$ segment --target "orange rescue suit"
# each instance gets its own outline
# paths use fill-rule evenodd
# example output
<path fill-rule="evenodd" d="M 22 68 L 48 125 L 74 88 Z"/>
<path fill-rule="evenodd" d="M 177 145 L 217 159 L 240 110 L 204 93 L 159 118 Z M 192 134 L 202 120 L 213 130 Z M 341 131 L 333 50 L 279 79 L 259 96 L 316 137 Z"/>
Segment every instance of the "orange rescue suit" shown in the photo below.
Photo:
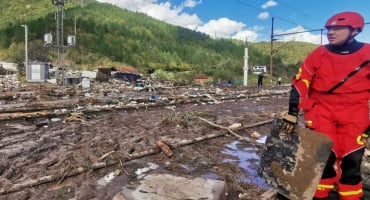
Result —
<path fill-rule="evenodd" d="M 328 193 L 336 184 L 340 199 L 357 199 L 363 196 L 360 168 L 362 157 L 367 136 L 364 132 L 370 126 L 369 114 L 370 82 L 370 44 L 361 43 L 354 41 L 349 48 L 344 48 L 338 51 L 329 46 L 321 46 L 314 50 L 302 63 L 298 72 L 292 81 L 292 89 L 289 104 L 289 114 L 298 115 L 299 110 L 304 111 L 304 118 L 306 127 L 327 135 L 333 140 L 334 144 L 331 157 L 330 157 L 320 183 L 316 192 L 315 197 L 327 197 Z M 333 167 L 334 164 L 337 164 L 337 168 Z"/>

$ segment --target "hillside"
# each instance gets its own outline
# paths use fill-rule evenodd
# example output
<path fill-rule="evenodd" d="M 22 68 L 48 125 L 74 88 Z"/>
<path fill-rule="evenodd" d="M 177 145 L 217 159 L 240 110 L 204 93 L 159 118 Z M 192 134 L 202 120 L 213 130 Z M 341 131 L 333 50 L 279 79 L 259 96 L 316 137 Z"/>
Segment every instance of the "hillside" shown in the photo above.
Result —
<path fill-rule="evenodd" d="M 225 39 L 211 39 L 208 35 L 162 22 L 140 13 L 135 13 L 107 4 L 98 3 L 92 0 L 86 1 L 81 6 L 79 0 L 66 2 L 65 10 L 64 31 L 65 35 L 74 34 L 75 20 L 76 19 L 76 34 L 77 43 L 76 47 L 65 49 L 65 60 L 71 60 L 74 68 L 95 68 L 100 65 L 107 66 L 115 66 L 125 64 L 134 66 L 144 74 L 151 73 L 158 70 L 176 74 L 174 78 L 178 79 L 186 74 L 204 73 L 218 79 L 242 79 L 244 58 L 244 42 Z M 55 22 L 54 17 L 55 7 L 49 0 L 19 1 L 6 1 L 2 0 L 0 22 L 0 59 L 20 63 L 24 61 L 24 30 L 20 25 L 26 23 L 29 27 L 29 60 L 52 61 L 57 59 L 56 49 L 43 47 L 43 38 L 45 33 L 55 32 Z M 277 51 L 273 57 L 274 76 L 291 76 L 296 70 L 299 63 L 316 45 L 294 42 L 287 44 L 279 42 L 275 42 L 274 46 Z M 249 43 L 249 65 L 264 65 L 269 66 L 270 60 L 270 42 Z"/>

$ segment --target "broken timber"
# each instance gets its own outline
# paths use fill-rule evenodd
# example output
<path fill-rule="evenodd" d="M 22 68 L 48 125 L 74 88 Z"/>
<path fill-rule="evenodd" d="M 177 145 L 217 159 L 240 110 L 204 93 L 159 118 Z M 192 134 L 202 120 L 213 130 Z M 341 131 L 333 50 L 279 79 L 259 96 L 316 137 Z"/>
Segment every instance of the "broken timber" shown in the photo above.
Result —
<path fill-rule="evenodd" d="M 8 188 L 0 188 L 0 195 L 2 195 L 20 191 L 24 189 L 51 182 L 60 180 L 86 172 L 90 170 L 96 170 L 114 165 L 120 163 L 121 163 L 151 155 L 161 152 L 159 148 L 155 147 L 145 151 L 137 153 L 131 154 L 127 154 L 124 156 L 125 160 L 119 160 L 105 161 L 94 163 L 88 167 L 75 167 L 71 170 L 63 173 L 58 173 L 53 175 L 49 175 L 30 180 L 26 180 L 20 183 L 13 184 Z M 214 133 L 207 135 L 187 140 L 184 140 L 176 144 L 170 145 L 176 148 L 192 144 L 214 138 L 220 137 L 225 135 L 224 131 L 219 133 Z M 267 124 L 273 122 L 270 120 L 257 123 L 246 126 L 243 128 L 250 128 Z M 117 152 L 112 151 L 100 156 L 102 157 L 98 160 L 102 160 L 106 158 L 110 155 Z"/>

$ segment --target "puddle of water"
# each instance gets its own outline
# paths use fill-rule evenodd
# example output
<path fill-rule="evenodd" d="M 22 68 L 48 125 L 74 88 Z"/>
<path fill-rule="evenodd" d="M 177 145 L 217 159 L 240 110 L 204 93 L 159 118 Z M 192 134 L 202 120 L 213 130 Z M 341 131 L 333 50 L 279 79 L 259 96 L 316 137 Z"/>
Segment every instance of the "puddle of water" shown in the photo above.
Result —
<path fill-rule="evenodd" d="M 203 174 L 201 177 L 205 179 L 218 180 L 220 180 L 220 176 L 217 174 L 212 172 L 208 172 L 210 173 Z"/>
<path fill-rule="evenodd" d="M 159 166 L 157 164 L 153 163 L 147 163 L 148 165 L 148 167 L 140 168 L 135 171 L 135 173 L 139 178 L 145 176 L 145 173 L 158 168 Z"/>
<path fill-rule="evenodd" d="M 241 177 L 239 181 L 248 184 L 255 184 L 261 187 L 266 188 L 271 188 L 258 174 L 258 170 L 260 158 L 258 154 L 259 148 L 257 147 L 251 147 L 244 144 L 239 141 L 234 141 L 224 146 L 226 147 L 224 149 L 222 152 L 224 154 L 228 157 L 222 161 L 228 163 L 232 163 L 236 164 L 246 172 L 246 177 Z M 260 143 L 264 143 L 267 137 L 263 137 L 256 142 Z"/>
<path fill-rule="evenodd" d="M 262 136 L 256 140 L 256 142 L 261 144 L 265 144 L 267 139 L 267 136 Z"/>
<path fill-rule="evenodd" d="M 112 172 L 108 174 L 97 181 L 98 185 L 103 186 L 105 186 L 113 180 L 118 174 L 117 172 Z"/>
<path fill-rule="evenodd" d="M 97 181 L 98 185 L 102 186 L 106 186 L 109 183 L 120 174 L 120 171 L 118 170 L 111 172 L 103 177 L 101 178 Z M 160 166 L 154 163 L 147 163 L 148 165 L 148 167 L 140 168 L 135 171 L 135 173 L 138 177 L 139 179 L 145 176 L 145 173 L 158 168 Z"/>
<path fill-rule="evenodd" d="M 183 164 L 178 165 L 188 172 L 191 172 L 193 169 L 189 167 L 190 166 Z"/>

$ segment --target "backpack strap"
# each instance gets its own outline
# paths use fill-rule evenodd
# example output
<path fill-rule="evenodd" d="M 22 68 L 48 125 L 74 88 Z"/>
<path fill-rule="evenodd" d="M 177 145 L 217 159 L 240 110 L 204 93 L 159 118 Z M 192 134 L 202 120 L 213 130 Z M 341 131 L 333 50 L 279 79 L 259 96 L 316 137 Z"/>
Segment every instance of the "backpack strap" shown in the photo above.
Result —
<path fill-rule="evenodd" d="M 354 75 L 363 68 L 370 62 L 370 59 L 366 60 L 362 63 L 362 64 L 357 67 L 347 75 L 339 82 L 330 89 L 327 92 L 327 93 L 331 93 L 346 82 L 348 79 Z"/>

